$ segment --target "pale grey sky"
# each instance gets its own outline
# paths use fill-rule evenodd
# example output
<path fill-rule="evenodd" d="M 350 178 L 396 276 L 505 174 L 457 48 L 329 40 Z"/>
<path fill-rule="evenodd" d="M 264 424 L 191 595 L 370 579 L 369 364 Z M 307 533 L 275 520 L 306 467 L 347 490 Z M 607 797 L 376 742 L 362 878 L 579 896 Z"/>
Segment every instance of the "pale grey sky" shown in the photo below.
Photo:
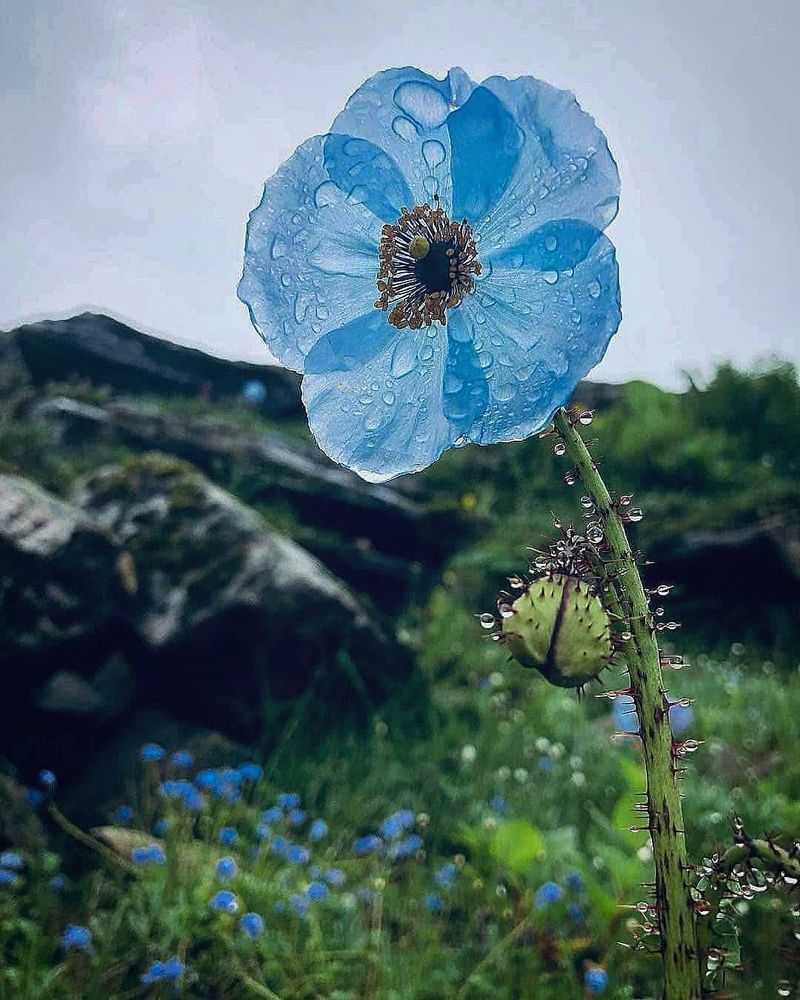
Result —
<path fill-rule="evenodd" d="M 236 296 L 246 216 L 259 198 L 262 182 L 305 137 L 324 131 L 361 80 L 383 67 L 412 63 L 439 76 L 459 64 L 473 77 L 531 74 L 574 92 L 606 132 L 622 174 L 621 211 L 608 233 L 619 248 L 624 321 L 595 377 L 618 380 L 641 375 L 664 385 L 677 385 L 682 368 L 705 373 L 721 358 L 744 364 L 771 352 L 800 361 L 798 321 L 800 94 L 800 4 L 795 0 L 527 0 L 481 0 L 330 3 L 319 0 L 0 0 L 0 248 L 0 328 L 91 308 L 107 312 L 151 332 L 228 357 L 265 360 L 265 351 Z"/>

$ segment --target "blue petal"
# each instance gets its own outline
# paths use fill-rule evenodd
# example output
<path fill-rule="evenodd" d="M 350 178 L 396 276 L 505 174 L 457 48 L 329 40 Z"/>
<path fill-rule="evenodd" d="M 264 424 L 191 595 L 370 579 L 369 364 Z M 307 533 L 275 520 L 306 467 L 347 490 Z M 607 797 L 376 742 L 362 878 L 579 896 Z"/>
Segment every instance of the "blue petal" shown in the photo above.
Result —
<path fill-rule="evenodd" d="M 577 219 L 561 219 L 546 223 L 513 245 L 495 254 L 488 255 L 492 268 L 511 269 L 523 268 L 543 272 L 557 272 L 573 269 L 589 254 L 600 234 L 594 226 Z"/>
<path fill-rule="evenodd" d="M 479 228 L 482 254 L 501 248 L 512 240 L 517 241 L 546 222 L 566 218 L 582 220 L 601 230 L 611 222 L 617 212 L 619 189 L 618 170 L 603 134 L 589 115 L 581 109 L 574 95 L 530 77 L 509 80 L 493 76 L 481 84 L 497 96 L 509 110 L 524 135 L 524 142 L 513 174 L 501 200 Z"/>
<path fill-rule="evenodd" d="M 482 444 L 523 439 L 547 425 L 556 409 L 569 399 L 578 381 L 599 363 L 620 321 L 618 270 L 613 246 L 604 235 L 600 233 L 584 258 L 565 271 L 531 271 L 516 262 L 493 264 L 487 277 L 478 283 L 477 291 L 454 310 L 470 332 L 480 365 L 485 371 L 490 399 L 478 421 L 464 433 L 469 440 Z"/>
<path fill-rule="evenodd" d="M 287 367 L 302 372 L 306 355 L 318 338 L 367 311 L 374 304 L 381 222 L 367 206 L 347 197 L 326 173 L 323 156 L 326 136 L 308 139 L 266 183 L 261 203 L 250 215 L 246 237 L 244 271 L 238 287 L 238 296 L 248 306 L 252 321 L 276 358 Z"/>
<path fill-rule="evenodd" d="M 353 469 L 366 479 L 377 483 L 404 473 L 418 471 L 435 461 L 459 436 L 460 428 L 448 420 L 444 412 L 444 380 L 448 340 L 445 331 L 437 324 L 426 330 L 397 330 L 388 324 L 385 313 L 373 310 L 348 326 L 347 332 L 328 335 L 332 354 L 340 349 L 339 339 L 353 346 L 361 334 L 363 340 L 374 344 L 379 320 L 391 335 L 381 336 L 379 348 L 356 367 L 348 365 L 319 374 L 307 372 L 301 385 L 310 427 L 319 445 L 333 460 Z"/>
<path fill-rule="evenodd" d="M 459 309 L 450 312 L 450 319 L 448 323 L 448 347 L 443 386 L 443 409 L 446 417 L 460 434 L 473 427 L 485 411 L 489 398 L 489 389 L 484 371 L 474 345 L 469 327 Z"/>
<path fill-rule="evenodd" d="M 365 139 L 384 150 L 398 166 L 405 177 L 412 196 L 408 207 L 430 201 L 438 193 L 441 206 L 449 213 L 451 205 L 450 140 L 446 122 L 451 110 L 468 98 L 472 83 L 462 70 L 457 70 L 441 81 L 413 67 L 384 70 L 370 78 L 355 92 L 334 122 L 331 131 Z"/>
<path fill-rule="evenodd" d="M 452 147 L 453 219 L 467 218 L 474 228 L 497 202 L 505 190 L 516 166 L 523 137 L 512 116 L 501 101 L 490 91 L 483 87 L 476 87 L 464 105 L 449 115 L 447 122 Z"/>
<path fill-rule="evenodd" d="M 397 329 L 389 324 L 385 313 L 374 308 L 370 313 L 360 316 L 344 326 L 330 332 L 320 338 L 307 355 L 304 371 L 306 375 L 350 371 L 360 368 L 386 346 L 397 334 Z"/>
<path fill-rule="evenodd" d="M 324 150 L 324 162 L 329 175 L 350 201 L 363 204 L 379 218 L 394 224 L 403 206 L 413 206 L 411 193 L 402 174 L 395 163 L 384 151 L 367 140 L 333 133 L 327 137 Z"/>

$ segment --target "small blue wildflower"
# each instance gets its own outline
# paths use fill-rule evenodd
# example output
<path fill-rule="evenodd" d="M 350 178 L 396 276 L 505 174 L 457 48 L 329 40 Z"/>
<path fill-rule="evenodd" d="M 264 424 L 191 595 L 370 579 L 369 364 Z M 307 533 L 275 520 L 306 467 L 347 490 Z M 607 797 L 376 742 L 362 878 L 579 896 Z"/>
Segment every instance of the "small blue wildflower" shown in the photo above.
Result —
<path fill-rule="evenodd" d="M 161 793 L 167 797 L 180 800 L 185 807 L 191 811 L 198 811 L 203 808 L 204 801 L 201 793 L 190 780 L 184 778 L 167 780 L 161 784 Z"/>
<path fill-rule="evenodd" d="M 239 906 L 238 901 L 233 892 L 226 890 L 219 890 L 212 898 L 209 905 L 213 909 L 223 911 L 229 913 L 237 913 Z"/>
<path fill-rule="evenodd" d="M 509 802 L 503 797 L 498 795 L 493 797 L 490 804 L 492 810 L 502 815 L 507 815 L 510 813 L 511 809 Z"/>
<path fill-rule="evenodd" d="M 90 930 L 84 926 L 71 924 L 67 926 L 62 935 L 61 941 L 62 947 L 66 950 L 85 950 L 89 948 L 92 942 L 92 935 Z"/>
<path fill-rule="evenodd" d="M 166 857 L 162 848 L 158 845 L 154 845 L 135 847 L 131 853 L 131 859 L 134 864 L 138 866 L 143 866 L 151 864 L 156 865 L 162 865 L 166 862 Z"/>
<path fill-rule="evenodd" d="M 329 892 L 328 886 L 323 882 L 315 880 L 310 883 L 306 889 L 306 893 L 311 901 L 319 901 L 323 900 L 328 896 Z"/>
<path fill-rule="evenodd" d="M 355 855 L 363 856 L 381 850 L 383 846 L 383 842 L 381 838 L 375 835 L 367 835 L 357 839 L 354 843 L 353 848 Z"/>
<path fill-rule="evenodd" d="M 57 783 L 56 777 L 53 771 L 48 769 L 44 769 L 38 773 L 38 780 L 42 787 L 48 791 L 51 792 L 55 790 Z"/>
<path fill-rule="evenodd" d="M 0 853 L 0 867 L 17 871 L 21 870 L 23 866 L 23 860 L 21 854 L 15 851 L 7 850 Z"/>
<path fill-rule="evenodd" d="M 256 837 L 260 842 L 271 838 L 273 832 L 270 826 L 265 823 L 258 823 L 255 832 Z"/>
<path fill-rule="evenodd" d="M 273 853 L 285 856 L 288 849 L 291 845 L 289 843 L 284 837 L 278 835 L 274 837 L 270 846 Z"/>
<path fill-rule="evenodd" d="M 67 880 L 63 874 L 59 874 L 50 879 L 49 885 L 50 891 L 57 895 L 65 892 L 67 885 Z"/>
<path fill-rule="evenodd" d="M 299 864 L 307 863 L 310 857 L 308 849 L 302 846 L 293 844 L 289 844 L 286 849 L 285 856 L 290 863 Z"/>
<path fill-rule="evenodd" d="M 308 913 L 309 903 L 306 896 L 298 894 L 293 894 L 289 900 L 289 905 L 295 914 L 301 917 L 306 917 Z"/>
<path fill-rule="evenodd" d="M 282 818 L 283 814 L 282 810 L 280 806 L 273 806 L 262 812 L 261 817 L 262 822 L 269 824 L 276 823 Z"/>
<path fill-rule="evenodd" d="M 287 906 L 286 901 L 276 901 L 273 907 L 274 912 L 278 914 L 282 914 L 286 912 Z"/>
<path fill-rule="evenodd" d="M 249 404 L 253 406 L 258 406 L 262 404 L 266 401 L 268 393 L 264 383 L 259 380 L 253 379 L 249 379 L 243 385 L 241 391 L 242 398 Z"/>
<path fill-rule="evenodd" d="M 192 767 L 195 759 L 193 754 L 187 750 L 183 749 L 174 752 L 171 756 L 170 761 L 174 767 L 187 769 Z"/>
<path fill-rule="evenodd" d="M 218 839 L 221 845 L 226 846 L 232 846 L 236 844 L 238 840 L 238 832 L 232 827 L 225 827 L 220 830 Z"/>
<path fill-rule="evenodd" d="M 608 985 L 608 975 L 606 971 L 600 967 L 595 966 L 587 970 L 584 976 L 584 984 L 588 993 L 595 995 L 599 994 L 605 991 Z"/>
<path fill-rule="evenodd" d="M 141 976 L 141 982 L 145 985 L 151 985 L 162 981 L 176 983 L 182 978 L 187 968 L 177 955 L 171 957 L 165 962 L 157 961 L 153 962 L 147 972 Z"/>
<path fill-rule="evenodd" d="M 298 808 L 294 808 L 289 811 L 287 816 L 289 824 L 293 826 L 300 826 L 305 822 L 306 814 L 304 810 Z"/>
<path fill-rule="evenodd" d="M 393 842 L 388 849 L 388 854 L 391 860 L 398 860 L 416 855 L 423 848 L 423 839 L 417 834 L 412 834 L 401 840 Z"/>
<path fill-rule="evenodd" d="M 458 872 L 456 866 L 452 863 L 447 863 L 435 872 L 434 879 L 437 884 L 442 887 L 448 886 L 453 884 L 457 876 Z"/>
<path fill-rule="evenodd" d="M 337 868 L 333 868 L 326 871 L 324 875 L 325 880 L 332 886 L 337 887 L 343 886 L 346 880 L 346 876 L 343 870 Z"/>
<path fill-rule="evenodd" d="M 134 814 L 132 807 L 125 805 L 120 805 L 114 809 L 111 815 L 112 822 L 117 825 L 125 825 L 129 823 L 133 820 Z"/>
<path fill-rule="evenodd" d="M 242 916 L 239 922 L 239 926 L 243 933 L 255 940 L 263 933 L 265 926 L 263 918 L 257 913 L 250 912 Z"/>
<path fill-rule="evenodd" d="M 406 809 L 398 811 L 386 818 L 381 825 L 380 831 L 383 837 L 387 839 L 393 839 L 400 836 L 414 825 L 414 817 L 412 812 Z"/>
<path fill-rule="evenodd" d="M 582 377 L 599 362 L 620 321 L 619 282 L 613 245 L 603 233 L 618 211 L 619 175 L 604 135 L 572 95 L 528 76 L 510 80 L 496 75 L 478 84 L 456 67 L 441 80 L 408 66 L 380 72 L 363 83 L 325 134 L 306 140 L 266 183 L 262 202 L 250 215 L 239 295 L 271 353 L 284 365 L 303 374 L 302 393 L 311 429 L 323 451 L 374 482 L 426 467 L 447 449 L 467 441 L 484 444 L 525 438 L 545 426 Z M 326 303 L 325 318 L 309 324 L 305 306 L 297 308 L 298 289 L 313 289 Z M 459 234 L 437 243 L 423 237 L 431 225 L 450 227 L 458 219 Z M 406 248 L 418 236 L 419 259 L 410 260 Z M 446 248 L 457 265 L 448 279 Z M 357 406 L 346 405 L 361 396 L 370 400 Z M 379 381 L 381 392 L 364 392 Z"/>
<path fill-rule="evenodd" d="M 259 764 L 252 762 L 241 763 L 238 769 L 240 777 L 244 780 L 256 783 L 261 780 L 263 773 L 263 768 Z"/>
<path fill-rule="evenodd" d="M 161 818 L 156 820 L 153 826 L 153 831 L 156 836 L 163 837 L 167 834 L 170 824 L 169 820 L 165 818 Z"/>
<path fill-rule="evenodd" d="M 540 756 L 537 761 L 537 765 L 538 769 L 545 773 L 549 773 L 553 771 L 555 764 L 554 760 L 548 756 Z"/>
<path fill-rule="evenodd" d="M 567 914 L 574 923 L 579 924 L 583 923 L 585 919 L 584 912 L 580 905 L 574 902 L 570 902 L 567 907 Z"/>
<path fill-rule="evenodd" d="M 160 761 L 165 757 L 166 751 L 160 744 L 154 743 L 146 743 L 141 747 L 140 754 L 140 759 L 144 762 L 156 762 Z"/>
<path fill-rule="evenodd" d="M 585 887 L 583 879 L 579 873 L 574 872 L 567 875 L 565 881 L 567 886 L 570 891 L 579 894 L 583 893 Z"/>
<path fill-rule="evenodd" d="M 18 875 L 13 871 L 4 868 L 0 868 L 0 885 L 14 885 L 18 883 L 19 879 Z"/>
<path fill-rule="evenodd" d="M 534 905 L 537 910 L 543 909 L 550 905 L 558 902 L 563 897 L 563 891 L 561 887 L 554 882 L 550 881 L 543 884 L 536 892 L 534 901 Z"/>
<path fill-rule="evenodd" d="M 316 842 L 321 840 L 327 836 L 329 830 L 328 825 L 323 819 L 315 819 L 311 824 L 309 831 L 309 837 L 312 841 Z"/>
<path fill-rule="evenodd" d="M 299 807 L 301 800 L 300 795 L 296 793 L 283 793 L 277 796 L 277 805 L 286 810 Z"/>
<path fill-rule="evenodd" d="M 219 783 L 219 777 L 217 771 L 209 767 L 198 772 L 195 777 L 195 782 L 198 787 L 207 791 L 212 791 Z"/>
<path fill-rule="evenodd" d="M 444 901 L 441 896 L 433 894 L 425 895 L 424 904 L 427 910 L 433 914 L 440 914 L 444 908 Z"/>
<path fill-rule="evenodd" d="M 30 806 L 36 808 L 42 804 L 44 800 L 44 794 L 38 789 L 29 788 L 26 792 L 26 797 Z"/>
<path fill-rule="evenodd" d="M 238 867 L 236 861 L 232 857 L 226 856 L 218 860 L 215 867 L 216 874 L 219 880 L 223 881 L 227 881 L 236 876 L 238 872 Z"/>

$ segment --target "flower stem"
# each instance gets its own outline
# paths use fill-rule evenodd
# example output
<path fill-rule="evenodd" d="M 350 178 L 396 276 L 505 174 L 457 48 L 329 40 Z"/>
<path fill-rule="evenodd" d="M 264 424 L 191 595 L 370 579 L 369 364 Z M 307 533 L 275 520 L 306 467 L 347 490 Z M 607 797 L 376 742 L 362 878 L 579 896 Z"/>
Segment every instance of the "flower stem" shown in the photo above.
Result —
<path fill-rule="evenodd" d="M 647 802 L 654 857 L 656 900 L 664 973 L 664 1000 L 698 1000 L 701 996 L 700 972 L 698 962 L 695 912 L 690 896 L 690 884 L 681 803 L 677 785 L 677 772 L 669 715 L 669 705 L 663 683 L 660 655 L 647 598 L 622 519 L 585 444 L 565 409 L 560 408 L 554 418 L 555 428 L 579 474 L 586 491 L 593 501 L 610 559 L 604 564 L 607 582 L 629 624 L 632 637 L 626 644 L 625 657 L 630 677 L 630 686 L 640 722 L 640 732 L 647 782 Z"/>

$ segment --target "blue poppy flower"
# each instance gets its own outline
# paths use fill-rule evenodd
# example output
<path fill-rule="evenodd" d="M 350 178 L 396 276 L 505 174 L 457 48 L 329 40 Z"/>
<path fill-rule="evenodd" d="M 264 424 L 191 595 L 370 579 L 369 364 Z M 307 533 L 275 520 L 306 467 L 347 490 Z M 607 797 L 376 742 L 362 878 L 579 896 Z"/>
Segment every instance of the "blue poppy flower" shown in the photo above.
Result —
<path fill-rule="evenodd" d="M 428 911 L 434 914 L 440 914 L 444 908 L 444 901 L 441 896 L 430 894 L 424 898 L 424 905 Z"/>
<path fill-rule="evenodd" d="M 219 910 L 230 913 L 236 913 L 239 905 L 236 896 L 231 891 L 225 890 L 219 890 L 212 898 L 209 905 L 212 909 Z"/>
<path fill-rule="evenodd" d="M 586 972 L 584 976 L 584 983 L 587 993 L 594 995 L 604 992 L 608 984 L 608 975 L 605 970 L 599 967 L 591 967 Z"/>
<path fill-rule="evenodd" d="M 236 844 L 238 840 L 238 832 L 232 827 L 225 827 L 220 830 L 218 839 L 221 845 L 226 846 L 232 846 Z"/>
<path fill-rule="evenodd" d="M 295 826 L 300 826 L 305 822 L 306 814 L 304 810 L 297 808 L 293 808 L 288 813 L 287 818 L 290 825 Z"/>
<path fill-rule="evenodd" d="M 339 887 L 345 884 L 346 878 L 345 872 L 337 868 L 332 868 L 325 872 L 324 877 L 328 884 L 335 887 Z"/>
<path fill-rule="evenodd" d="M 261 817 L 262 822 L 269 824 L 275 823 L 281 819 L 283 814 L 281 807 L 276 805 L 262 812 Z"/>
<path fill-rule="evenodd" d="M 165 757 L 166 751 L 160 744 L 154 743 L 145 743 L 140 750 L 140 759 L 144 762 L 156 762 L 160 761 Z"/>
<path fill-rule="evenodd" d="M 323 900 L 328 896 L 329 892 L 328 886 L 323 882 L 316 880 L 308 884 L 306 891 L 307 896 L 313 901 L 319 901 Z"/>
<path fill-rule="evenodd" d="M 120 805 L 114 809 L 111 815 L 112 822 L 118 825 L 124 825 L 129 823 L 133 820 L 134 814 L 132 807 L 125 805 Z"/>
<path fill-rule="evenodd" d="M 617 213 L 619 175 L 603 134 L 571 94 L 534 79 L 492 77 L 477 85 L 459 68 L 440 80 L 412 67 L 384 71 L 364 82 L 335 119 L 329 133 L 306 140 L 266 183 L 262 200 L 249 219 L 239 295 L 271 352 L 287 367 L 303 373 L 302 391 L 312 432 L 327 455 L 375 482 L 424 468 L 453 445 L 520 440 L 545 426 L 582 377 L 599 362 L 621 319 L 615 249 L 602 232 Z"/>
<path fill-rule="evenodd" d="M 299 864 L 303 864 L 307 863 L 310 857 L 308 849 L 300 845 L 291 844 L 286 847 L 285 856 L 290 863 Z"/>
<path fill-rule="evenodd" d="M 550 905 L 558 902 L 563 897 L 563 889 L 557 884 L 551 881 L 545 883 L 537 890 L 534 900 L 534 905 L 537 910 L 543 909 Z"/>
<path fill-rule="evenodd" d="M 44 769 L 39 772 L 38 776 L 38 780 L 42 787 L 51 792 L 55 790 L 57 783 L 56 777 L 53 771 L 48 769 Z"/>
<path fill-rule="evenodd" d="M 239 922 L 240 929 L 249 937 L 254 940 L 262 934 L 265 926 L 263 918 L 259 914 L 251 912 L 243 915 Z"/>
<path fill-rule="evenodd" d="M 90 930 L 84 926 L 76 925 L 68 925 L 62 934 L 61 943 L 64 950 L 85 950 L 90 947 L 92 940 L 92 935 Z"/>
<path fill-rule="evenodd" d="M 171 763 L 174 767 L 185 768 L 191 768 L 194 763 L 194 756 L 189 750 L 178 750 L 173 753 L 170 759 Z"/>
<path fill-rule="evenodd" d="M 317 818 L 313 821 L 309 829 L 309 838 L 313 841 L 318 841 L 326 837 L 328 833 L 328 824 L 322 819 Z"/>
<path fill-rule="evenodd" d="M 178 956 L 173 956 L 165 962 L 159 961 L 153 962 L 147 972 L 139 978 L 144 985 L 151 985 L 161 981 L 176 983 L 182 978 L 186 970 L 186 966 Z"/>
<path fill-rule="evenodd" d="M 222 881 L 228 881 L 236 875 L 238 871 L 238 867 L 236 861 L 231 857 L 223 857 L 217 861 L 215 868 L 217 877 Z"/>
<path fill-rule="evenodd" d="M 134 864 L 138 866 L 143 866 L 152 864 L 157 865 L 162 865 L 166 862 L 166 857 L 162 848 L 158 845 L 149 845 L 134 848 L 131 853 L 131 859 Z"/>

